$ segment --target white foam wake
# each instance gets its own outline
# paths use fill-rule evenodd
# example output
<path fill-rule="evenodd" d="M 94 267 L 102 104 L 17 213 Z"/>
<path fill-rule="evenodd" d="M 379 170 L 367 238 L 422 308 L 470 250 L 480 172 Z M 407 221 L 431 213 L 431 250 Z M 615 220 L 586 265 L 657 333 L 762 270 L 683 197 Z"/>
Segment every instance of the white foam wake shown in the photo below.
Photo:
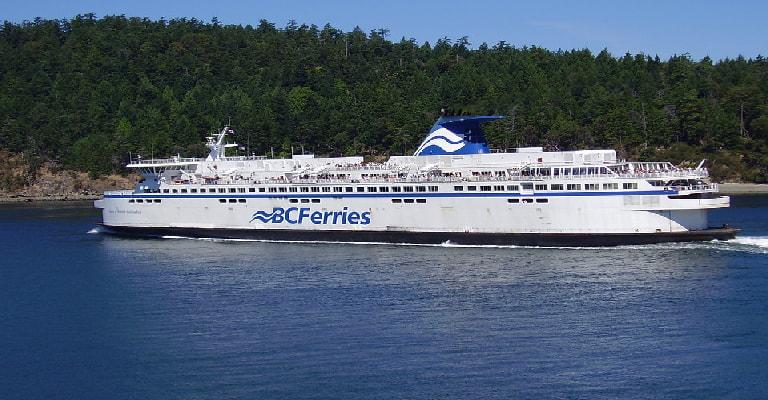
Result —
<path fill-rule="evenodd" d="M 763 236 L 749 237 L 751 236 L 742 237 L 738 236 L 734 239 L 730 240 L 730 242 L 736 243 L 744 245 L 754 246 L 762 248 L 768 249 L 768 237 Z"/>

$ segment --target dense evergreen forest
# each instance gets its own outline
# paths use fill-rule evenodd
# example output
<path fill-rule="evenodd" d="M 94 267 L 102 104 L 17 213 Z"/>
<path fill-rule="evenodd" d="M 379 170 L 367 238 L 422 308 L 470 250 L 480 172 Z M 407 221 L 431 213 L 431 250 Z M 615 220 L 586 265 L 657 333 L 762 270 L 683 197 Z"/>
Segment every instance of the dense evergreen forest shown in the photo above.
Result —
<path fill-rule="evenodd" d="M 486 125 L 491 147 L 543 146 L 548 149 L 617 148 L 623 157 L 633 159 L 661 158 L 694 165 L 706 157 L 716 178 L 757 182 L 768 182 L 768 61 L 760 57 L 694 61 L 684 54 L 665 60 L 641 54 L 620 56 L 587 50 L 554 51 L 536 47 L 517 48 L 505 42 L 472 46 L 466 37 L 419 44 L 414 40 L 389 41 L 387 30 L 343 32 L 328 25 L 322 28 L 289 22 L 283 29 L 263 19 L 258 26 L 222 25 L 215 19 L 208 23 L 193 19 L 153 20 L 120 16 L 98 18 L 90 13 L 67 20 L 35 20 L 18 24 L 5 22 L 0 29 L 0 155 L 6 159 L 25 159 L 31 174 L 43 163 L 55 162 L 60 168 L 87 171 L 97 175 L 121 170 L 131 154 L 145 156 L 204 155 L 203 137 L 229 123 L 236 131 L 235 138 L 248 154 L 285 156 L 302 151 L 325 155 L 382 155 L 411 153 L 443 109 L 474 114 L 498 113 L 509 118 Z"/>

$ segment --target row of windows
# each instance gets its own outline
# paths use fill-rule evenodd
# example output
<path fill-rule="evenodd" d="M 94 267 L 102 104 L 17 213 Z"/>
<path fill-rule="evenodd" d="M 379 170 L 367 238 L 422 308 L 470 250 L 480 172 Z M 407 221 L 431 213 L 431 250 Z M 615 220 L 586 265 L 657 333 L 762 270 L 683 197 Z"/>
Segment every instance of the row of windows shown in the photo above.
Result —
<path fill-rule="evenodd" d="M 319 203 L 322 201 L 319 199 L 308 199 L 304 198 L 300 199 L 295 199 L 293 198 L 288 200 L 291 203 Z"/>
<path fill-rule="evenodd" d="M 389 192 L 398 193 L 403 192 L 408 193 L 417 192 L 439 192 L 438 186 L 347 186 L 313 186 L 289 187 L 282 186 L 278 187 L 257 187 L 201 188 L 163 189 L 163 193 L 247 193 L 265 192 L 272 193 L 332 193 L 364 193 Z M 524 182 L 520 184 L 508 185 L 460 185 L 454 186 L 454 191 L 458 192 L 467 191 L 479 191 L 483 192 L 498 191 L 507 191 L 534 190 L 538 191 L 555 190 L 601 190 L 619 190 L 619 184 L 614 182 L 601 184 L 591 183 L 549 184 Z M 622 188 L 626 190 L 637 189 L 637 183 L 633 182 L 622 183 Z"/>
<path fill-rule="evenodd" d="M 511 198 L 506 200 L 509 203 L 548 203 L 548 199 L 544 198 Z M 395 198 L 390 201 L 395 204 L 399 204 L 403 203 L 408 204 L 412 203 L 425 204 L 428 200 L 419 198 L 415 199 L 410 198 L 400 199 Z M 161 203 L 162 199 L 129 199 L 128 203 L 142 203 L 146 204 Z M 304 198 L 300 199 L 289 199 L 289 203 L 320 203 L 321 199 L 307 199 Z M 218 199 L 219 203 L 246 203 L 247 199 L 237 199 L 232 198 L 228 199 Z"/>
<path fill-rule="evenodd" d="M 537 176 L 572 176 L 595 175 L 605 175 L 609 173 L 607 167 L 562 167 L 564 168 L 557 167 L 553 168 L 545 167 L 540 167 L 538 168 L 531 168 L 527 171 L 523 171 L 524 176 L 526 174 Z"/>
<path fill-rule="evenodd" d="M 326 193 L 334 192 L 332 193 L 375 192 L 438 192 L 438 186 L 359 186 L 355 187 L 349 186 L 342 187 L 338 186 L 333 187 L 329 186 L 315 186 L 289 187 L 282 186 L 278 187 L 252 187 L 208 188 L 199 188 L 163 189 L 163 193 L 247 193 L 265 192 L 274 193 L 294 193 L 298 192 L 305 193 L 317 193 L 321 192 Z"/>
<path fill-rule="evenodd" d="M 156 203 L 160 203 L 163 201 L 160 199 L 129 199 L 127 203 L 151 204 Z M 237 199 L 231 198 L 233 199 L 218 199 L 219 203 L 247 203 L 246 199 Z M 315 202 L 316 199 L 313 199 L 313 202 Z M 319 200 L 316 201 L 319 202 Z"/>
<path fill-rule="evenodd" d="M 219 203 L 246 203 L 246 199 L 237 199 L 232 198 L 228 199 L 219 199 Z"/>
<path fill-rule="evenodd" d="M 160 203 L 163 201 L 160 199 L 129 199 L 128 202 L 131 203 L 144 203 L 148 204 L 155 203 Z"/>
<path fill-rule="evenodd" d="M 408 198 L 404 199 L 391 199 L 392 203 L 396 204 L 407 203 L 405 204 L 416 203 L 423 204 L 427 202 L 427 200 L 425 199 L 417 199 Z"/>
<path fill-rule="evenodd" d="M 518 192 L 521 190 L 530 190 L 543 191 L 550 190 L 554 191 L 559 190 L 600 190 L 601 185 L 596 183 L 589 183 L 549 184 L 535 184 L 526 182 L 518 185 L 484 185 L 478 186 L 474 185 L 462 186 L 454 186 L 454 191 L 458 192 L 465 191 L 483 191 L 487 192 L 494 191 L 511 191 Z M 602 183 L 602 190 L 618 190 L 618 183 Z M 637 189 L 637 182 L 622 183 L 622 188 L 626 190 Z"/>

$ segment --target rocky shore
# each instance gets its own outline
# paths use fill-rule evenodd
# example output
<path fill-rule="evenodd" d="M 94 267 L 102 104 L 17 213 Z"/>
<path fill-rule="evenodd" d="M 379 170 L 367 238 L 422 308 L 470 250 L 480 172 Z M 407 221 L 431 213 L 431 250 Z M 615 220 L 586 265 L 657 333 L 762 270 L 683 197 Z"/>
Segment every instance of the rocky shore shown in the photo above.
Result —
<path fill-rule="evenodd" d="M 28 202 L 39 201 L 81 201 L 98 199 L 102 196 L 103 192 L 109 190 L 132 189 L 139 178 L 138 175 L 123 176 L 119 175 L 112 175 L 91 179 L 87 173 L 68 171 L 53 172 L 43 168 L 34 183 L 21 190 L 10 192 L 0 190 L 0 203 Z"/>

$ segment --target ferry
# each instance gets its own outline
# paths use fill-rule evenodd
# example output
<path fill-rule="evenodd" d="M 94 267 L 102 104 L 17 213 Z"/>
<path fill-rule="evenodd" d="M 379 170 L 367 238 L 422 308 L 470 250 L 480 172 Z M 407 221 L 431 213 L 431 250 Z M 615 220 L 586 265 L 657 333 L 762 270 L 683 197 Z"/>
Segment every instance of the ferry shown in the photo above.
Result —
<path fill-rule="evenodd" d="M 481 125 L 504 116 L 441 116 L 412 156 L 391 156 L 385 163 L 365 162 L 362 156 L 325 158 L 302 154 L 283 159 L 225 154 L 237 144 L 224 142 L 233 131 L 228 127 L 207 138 L 208 156 L 204 158 L 136 159 L 126 166 L 144 176 L 133 190 L 107 191 L 94 205 L 102 210 L 102 226 L 110 233 L 147 236 L 296 241 L 568 247 L 607 246 L 734 239 L 739 230 L 728 226 L 709 227 L 708 210 L 730 206 L 730 197 L 722 195 L 702 164 L 695 168 L 680 168 L 669 162 L 640 162 L 619 160 L 615 150 L 544 151 L 542 147 L 528 147 L 509 152 L 491 152 Z"/>

